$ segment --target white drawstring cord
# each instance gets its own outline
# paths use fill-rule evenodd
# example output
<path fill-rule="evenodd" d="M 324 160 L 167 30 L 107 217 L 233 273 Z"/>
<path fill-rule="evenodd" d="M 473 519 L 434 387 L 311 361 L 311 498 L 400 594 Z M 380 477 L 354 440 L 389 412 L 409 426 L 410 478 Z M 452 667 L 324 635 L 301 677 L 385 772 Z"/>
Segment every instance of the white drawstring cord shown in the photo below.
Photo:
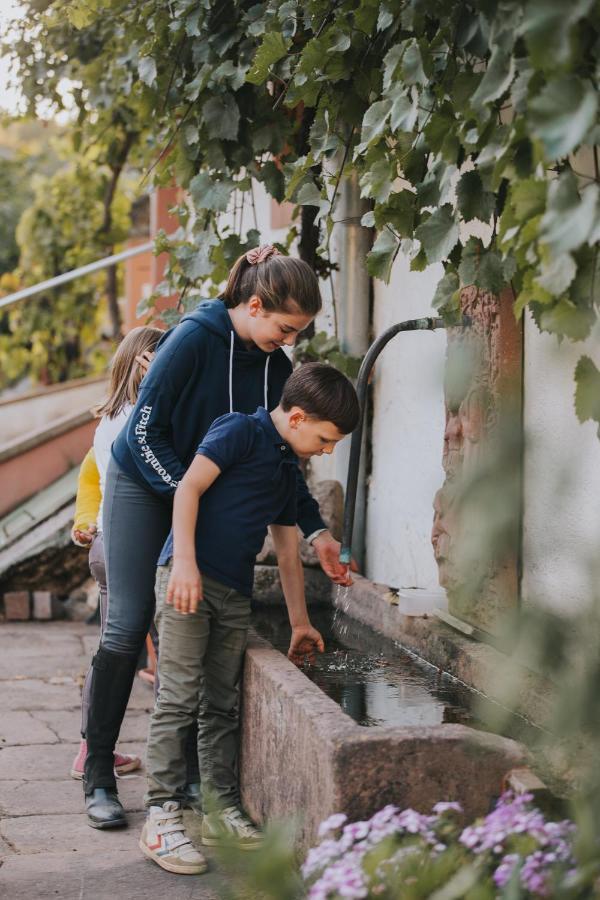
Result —
<path fill-rule="evenodd" d="M 234 332 L 232 329 L 230 336 L 230 346 L 229 369 L 229 403 L 230 407 L 229 412 L 232 413 L 233 411 L 233 398 L 232 394 L 233 374 L 233 365 L 234 343 Z"/>
<path fill-rule="evenodd" d="M 264 373 L 264 408 L 268 411 L 268 373 L 270 358 L 270 356 L 267 356 Z"/>

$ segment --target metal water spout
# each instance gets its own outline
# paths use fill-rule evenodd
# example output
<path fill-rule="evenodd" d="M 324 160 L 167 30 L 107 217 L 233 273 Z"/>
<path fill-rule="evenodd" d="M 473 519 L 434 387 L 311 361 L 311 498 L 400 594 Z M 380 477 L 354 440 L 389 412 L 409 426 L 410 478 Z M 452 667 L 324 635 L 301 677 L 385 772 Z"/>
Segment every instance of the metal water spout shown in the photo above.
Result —
<path fill-rule="evenodd" d="M 342 543 L 339 561 L 348 566 L 351 560 L 351 548 L 354 520 L 359 468 L 369 375 L 377 358 L 388 342 L 398 334 L 405 331 L 426 330 L 431 331 L 442 328 L 459 326 L 468 327 L 472 322 L 467 315 L 457 322 L 448 323 L 442 317 L 430 317 L 408 320 L 394 325 L 381 334 L 370 346 L 363 360 L 359 373 L 356 387 L 360 408 L 359 423 L 352 434 L 345 499 Z"/>

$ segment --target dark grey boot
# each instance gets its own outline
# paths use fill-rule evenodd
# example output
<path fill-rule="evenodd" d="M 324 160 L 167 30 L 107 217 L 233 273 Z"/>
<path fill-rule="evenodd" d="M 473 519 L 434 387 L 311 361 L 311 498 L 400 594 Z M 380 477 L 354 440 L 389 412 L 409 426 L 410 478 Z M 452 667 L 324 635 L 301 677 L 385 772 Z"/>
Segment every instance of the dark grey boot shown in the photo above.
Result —
<path fill-rule="evenodd" d="M 129 698 L 136 670 L 137 656 L 107 651 L 101 645 L 92 662 L 92 676 L 87 727 L 87 754 L 84 773 L 84 787 L 89 824 L 98 828 L 115 827 L 126 824 L 124 810 L 118 798 L 114 770 L 114 751 Z"/>

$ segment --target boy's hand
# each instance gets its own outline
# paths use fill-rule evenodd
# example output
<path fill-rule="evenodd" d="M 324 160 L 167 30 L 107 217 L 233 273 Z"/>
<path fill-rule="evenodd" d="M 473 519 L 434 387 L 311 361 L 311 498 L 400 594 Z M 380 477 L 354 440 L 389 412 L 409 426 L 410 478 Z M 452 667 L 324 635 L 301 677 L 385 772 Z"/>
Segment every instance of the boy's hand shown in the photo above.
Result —
<path fill-rule="evenodd" d="M 201 575 L 195 561 L 179 559 L 175 559 L 169 580 L 166 597 L 167 604 L 173 605 L 174 609 L 185 615 L 196 612 L 199 603 L 203 598 Z"/>
<path fill-rule="evenodd" d="M 324 652 L 324 642 L 320 633 L 310 625 L 292 627 L 290 646 L 287 655 L 290 660 L 296 665 L 300 665 L 306 661 L 312 664 L 315 660 L 315 650 L 320 653 Z"/>
<path fill-rule="evenodd" d="M 84 529 L 77 529 L 73 528 L 71 534 L 72 539 L 75 544 L 82 547 L 89 547 L 93 540 L 97 530 L 97 526 L 93 524 Z"/>
<path fill-rule="evenodd" d="M 332 536 L 328 531 L 324 531 L 313 540 L 312 545 L 316 552 L 321 566 L 326 575 L 336 584 L 344 586 L 349 586 L 354 584 L 349 571 L 359 572 L 356 560 L 352 559 L 349 567 L 341 562 L 339 558 L 341 548 L 341 544 L 336 540 Z"/>

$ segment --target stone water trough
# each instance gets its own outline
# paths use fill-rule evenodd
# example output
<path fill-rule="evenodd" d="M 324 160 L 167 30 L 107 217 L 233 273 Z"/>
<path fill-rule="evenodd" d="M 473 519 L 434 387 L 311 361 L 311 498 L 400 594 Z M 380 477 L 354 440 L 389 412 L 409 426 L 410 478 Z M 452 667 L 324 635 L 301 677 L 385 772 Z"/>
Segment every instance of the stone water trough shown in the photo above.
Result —
<path fill-rule="evenodd" d="M 246 656 L 242 700 L 240 779 L 243 803 L 249 814 L 258 822 L 295 818 L 298 824 L 298 845 L 301 850 L 315 843 L 319 823 L 332 813 L 345 812 L 351 820 L 363 820 L 388 803 L 428 812 L 437 801 L 460 801 L 467 820 L 485 814 L 502 791 L 503 780 L 509 771 L 526 763 L 526 750 L 515 741 L 460 724 L 364 727 L 355 722 L 342 708 L 266 640 L 252 636 Z M 360 594 L 360 604 L 371 605 L 359 617 L 375 627 L 384 607 L 380 590 L 365 590 L 371 583 L 362 578 L 353 590 Z M 258 573 L 259 584 L 258 599 L 271 605 L 282 600 L 275 566 L 263 565 Z M 333 601 L 331 584 L 315 570 L 307 581 L 307 600 Z M 265 552 L 262 563 L 272 561 Z"/>

